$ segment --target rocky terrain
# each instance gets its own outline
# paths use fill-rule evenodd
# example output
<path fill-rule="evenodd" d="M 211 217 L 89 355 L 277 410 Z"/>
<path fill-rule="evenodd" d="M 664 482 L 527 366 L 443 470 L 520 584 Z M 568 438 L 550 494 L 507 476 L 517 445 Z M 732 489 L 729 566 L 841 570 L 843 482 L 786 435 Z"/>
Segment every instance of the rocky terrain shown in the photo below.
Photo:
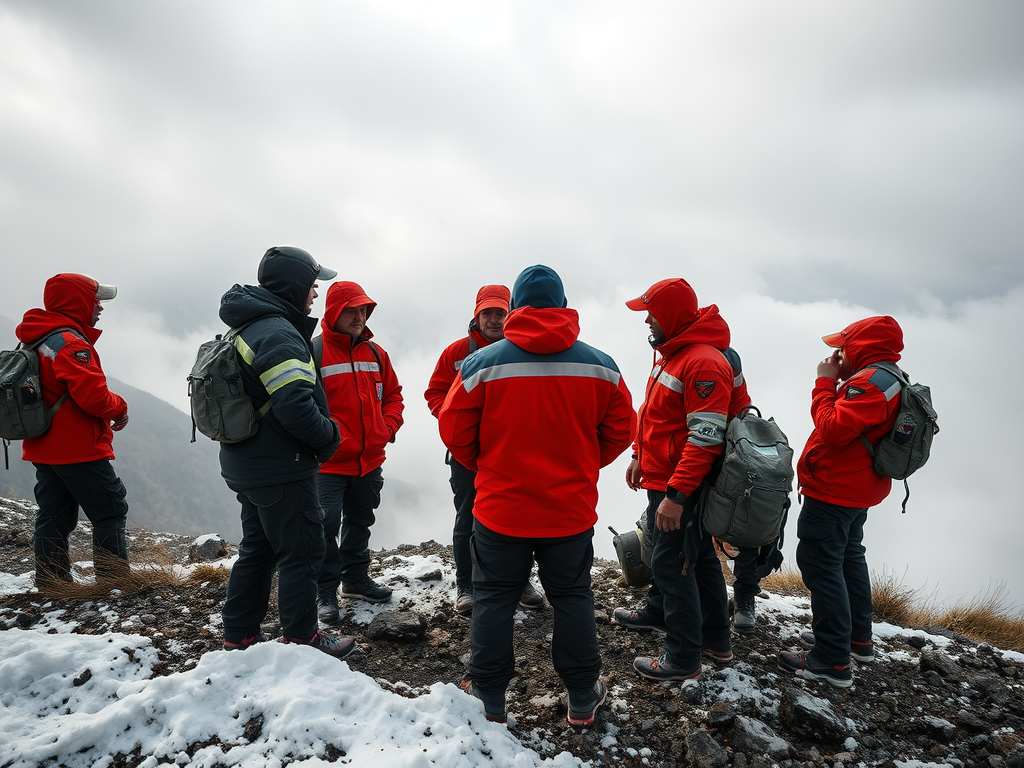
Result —
<path fill-rule="evenodd" d="M 550 664 L 551 608 L 516 614 L 516 672 L 508 693 L 509 729 L 524 744 L 547 758 L 564 751 L 595 765 L 765 768 L 769 766 L 946 765 L 1024 768 L 1024 656 L 970 641 L 944 630 L 876 625 L 876 661 L 855 668 L 855 686 L 846 690 L 794 678 L 776 669 L 775 654 L 810 626 L 809 602 L 805 594 L 761 594 L 756 634 L 733 637 L 734 662 L 717 668 L 707 663 L 699 685 L 654 684 L 637 676 L 630 666 L 635 656 L 661 653 L 661 638 L 657 633 L 628 631 L 609 621 L 615 606 L 636 604 L 642 593 L 621 585 L 616 563 L 598 560 L 593 571 L 599 637 L 611 695 L 593 727 L 577 731 L 567 726 L 561 685 Z M 468 653 L 468 621 L 454 614 L 451 605 L 453 570 L 450 547 L 428 542 L 373 553 L 371 573 L 396 589 L 396 602 L 382 606 L 352 605 L 337 629 L 359 638 L 360 649 L 348 663 L 393 692 L 413 699 L 436 681 L 459 682 Z M 127 633 L 147 636 L 160 655 L 152 675 L 167 676 L 194 668 L 203 654 L 222 651 L 216 619 L 226 591 L 225 569 L 205 566 L 189 581 L 150 584 L 103 595 L 51 596 L 37 594 L 26 577 L 22 591 L 0 596 L 0 631 L 15 628 L 57 632 L 45 623 L 55 614 L 81 634 Z M 191 560 L 218 559 L 230 553 L 219 543 L 135 530 L 129 534 L 134 569 L 147 562 L 186 566 Z M 0 572 L 19 576 L 32 570 L 31 534 L 34 511 L 29 503 L 0 501 Z M 73 560 L 87 561 L 91 556 L 87 526 L 81 523 L 73 538 Z M 118 753 L 107 765 L 139 767 L 146 755 Z M 263 630 L 272 638 L 280 633 L 273 607 Z M 87 566 L 78 565 L 84 583 L 92 581 Z M 10 765 L 0 751 L 0 767 Z"/>

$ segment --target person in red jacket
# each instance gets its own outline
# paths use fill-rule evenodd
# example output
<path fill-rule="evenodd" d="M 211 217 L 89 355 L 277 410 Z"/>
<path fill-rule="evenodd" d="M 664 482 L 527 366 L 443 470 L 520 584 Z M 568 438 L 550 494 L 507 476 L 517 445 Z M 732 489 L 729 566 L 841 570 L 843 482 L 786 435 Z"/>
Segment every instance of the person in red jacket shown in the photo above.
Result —
<path fill-rule="evenodd" d="M 324 384 L 331 416 L 341 429 L 341 443 L 334 455 L 321 465 L 317 486 L 324 515 L 326 550 L 318 582 L 319 620 L 330 625 L 339 619 L 338 586 L 343 597 L 386 603 L 391 597 L 393 590 L 374 581 L 368 574 L 370 528 L 375 522 L 374 510 L 379 506 L 384 482 L 382 474 L 386 445 L 393 441 L 403 422 L 404 405 L 401 388 L 388 354 L 372 340 L 373 334 L 365 323 L 377 306 L 357 283 L 344 281 L 333 283 L 327 292 L 321 337 L 313 342 L 320 373 Z"/>
<path fill-rule="evenodd" d="M 856 321 L 842 331 L 822 337 L 825 343 L 836 351 L 818 364 L 811 409 L 814 427 L 796 467 L 803 502 L 797 525 L 798 544 L 795 556 L 804 582 L 811 592 L 812 632 L 800 636 L 804 651 L 780 651 L 778 667 L 809 680 L 821 679 L 837 687 L 850 687 L 853 681 L 850 658 L 865 663 L 873 661 L 871 586 L 863 542 L 863 528 L 869 508 L 885 500 L 891 489 L 891 479 L 874 471 L 872 458 L 860 436 L 875 444 L 892 429 L 900 407 L 901 383 L 893 374 L 873 364 L 881 362 L 897 363 L 904 346 L 902 329 L 891 316 L 878 316 Z"/>
<path fill-rule="evenodd" d="M 467 336 L 452 342 L 441 354 L 424 395 L 432 415 L 437 416 L 464 360 L 471 353 L 503 338 L 503 325 L 509 309 L 510 291 L 505 285 L 484 285 L 477 293 L 473 320 L 470 322 Z M 475 493 L 475 474 L 449 455 L 445 457 L 451 472 L 450 484 L 453 492 L 456 514 L 453 532 L 453 552 L 456 568 L 456 591 L 455 610 L 459 615 L 468 616 L 473 612 L 472 564 L 470 551 Z M 529 581 L 520 599 L 520 605 L 526 608 L 541 608 L 545 602 L 542 594 Z"/>
<path fill-rule="evenodd" d="M 36 585 L 40 589 L 71 579 L 68 540 L 77 523 L 80 507 L 93 526 L 93 559 L 97 577 L 107 578 L 128 572 L 128 554 L 124 530 L 128 511 L 125 487 L 111 466 L 113 431 L 120 431 L 128 424 L 128 408 L 124 399 L 110 391 L 94 344 L 102 332 L 95 328 L 103 308 L 101 302 L 115 298 L 117 289 L 80 274 L 59 274 L 46 281 L 43 297 L 44 308 L 28 309 L 15 333 L 25 345 L 43 340 L 38 348 L 43 401 L 51 406 L 66 393 L 69 397 L 59 406 L 45 435 L 24 440 L 22 458 L 35 464 L 37 481 L 35 491 L 38 507 L 34 538 Z"/>
<path fill-rule="evenodd" d="M 472 543 L 475 603 L 471 623 L 471 657 L 464 687 L 483 702 L 488 719 L 505 721 L 505 690 L 515 670 L 512 639 L 513 616 L 535 560 L 554 615 L 552 653 L 554 667 L 568 689 L 568 721 L 576 726 L 590 724 L 608 692 L 600 677 L 601 659 L 597 644 L 591 576 L 598 473 L 632 443 L 636 421 L 628 388 L 612 358 L 579 340 L 578 312 L 567 308 L 561 278 L 548 267 L 538 265 L 522 271 L 512 291 L 512 310 L 505 322 L 505 338 L 473 353 L 463 363 L 439 413 L 439 433 L 455 460 L 477 474 Z"/>
<path fill-rule="evenodd" d="M 726 583 L 710 536 L 701 532 L 697 506 L 704 483 L 723 450 L 727 422 L 750 402 L 743 379 L 737 378 L 729 359 L 730 329 L 714 304 L 700 309 L 694 291 L 684 279 L 676 278 L 656 282 L 643 295 L 625 303 L 630 310 L 645 312 L 656 359 L 639 414 L 639 434 L 625 480 L 631 489 L 645 488 L 648 498 L 647 516 L 653 539 L 652 568 L 654 580 L 646 611 L 651 616 L 657 614 L 667 632 L 665 649 L 660 657 L 637 657 L 633 666 L 642 676 L 657 680 L 700 680 L 702 655 L 721 663 L 732 659 Z M 625 609 L 616 609 L 616 622 L 623 623 Z"/>

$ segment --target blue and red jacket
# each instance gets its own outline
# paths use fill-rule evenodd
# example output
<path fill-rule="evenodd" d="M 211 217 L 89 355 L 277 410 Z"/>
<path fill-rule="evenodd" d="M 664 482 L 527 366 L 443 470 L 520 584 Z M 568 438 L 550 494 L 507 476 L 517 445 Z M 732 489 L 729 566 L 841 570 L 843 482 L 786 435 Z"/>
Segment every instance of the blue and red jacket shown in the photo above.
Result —
<path fill-rule="evenodd" d="M 846 507 L 863 508 L 874 506 L 886 498 L 891 490 L 892 480 L 874 471 L 872 457 L 860 438 L 863 433 L 873 445 L 892 429 L 900 407 L 901 387 L 897 378 L 887 371 L 872 365 L 877 362 L 898 362 L 903 345 L 902 331 L 891 317 L 872 317 L 854 323 L 843 332 L 843 353 L 855 373 L 839 384 L 828 377 L 817 377 L 812 393 L 811 413 L 814 428 L 805 445 L 797 465 L 797 474 L 801 493 L 817 500 Z"/>
<path fill-rule="evenodd" d="M 367 328 L 354 340 L 347 334 L 335 332 L 334 327 L 341 312 L 353 302 L 364 303 L 362 289 L 354 283 L 340 282 L 331 285 L 327 293 L 324 317 L 321 322 L 323 341 L 323 356 L 320 370 L 332 419 L 338 424 L 342 441 L 333 456 L 321 465 L 320 473 L 354 476 L 363 476 L 381 466 L 385 460 L 385 447 L 394 437 L 404 422 L 402 388 L 386 351 L 372 341 L 372 332 Z"/>
<path fill-rule="evenodd" d="M 42 395 L 46 405 L 51 406 L 67 391 L 70 396 L 54 415 L 49 429 L 43 436 L 23 440 L 22 455 L 24 461 L 60 465 L 114 458 L 110 423 L 123 418 L 128 409 L 124 399 L 110 391 L 94 344 L 103 332 L 91 326 L 96 302 L 97 281 L 82 275 L 60 274 L 47 281 L 44 293 L 44 309 L 35 308 L 26 312 L 15 332 L 19 340 L 27 345 L 49 336 L 38 349 Z"/>
<path fill-rule="evenodd" d="M 526 306 L 511 312 L 504 323 L 505 338 L 478 351 L 465 360 L 439 412 L 439 434 L 456 461 L 477 473 L 474 516 L 490 529 L 508 536 L 549 538 L 575 535 L 595 526 L 596 520 L 598 470 L 612 462 L 635 438 L 636 419 L 629 392 L 615 362 L 606 354 L 578 340 L 579 328 L 577 311 L 564 308 L 535 308 Z"/>

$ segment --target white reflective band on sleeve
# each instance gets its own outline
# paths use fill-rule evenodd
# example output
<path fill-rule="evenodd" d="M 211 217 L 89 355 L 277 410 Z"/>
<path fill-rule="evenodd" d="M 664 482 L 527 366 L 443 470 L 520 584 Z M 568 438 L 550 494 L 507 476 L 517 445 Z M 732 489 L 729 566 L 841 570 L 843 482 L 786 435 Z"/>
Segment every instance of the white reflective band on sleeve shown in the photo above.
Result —
<path fill-rule="evenodd" d="M 733 386 L 734 388 L 740 386 L 744 381 L 744 377 L 742 371 L 734 377 Z"/>
<path fill-rule="evenodd" d="M 379 372 L 380 368 L 379 364 L 375 362 L 365 362 L 359 361 L 354 364 L 354 370 L 352 363 L 343 363 L 326 366 L 321 369 L 321 376 L 324 378 L 335 375 L 344 374 L 349 374 L 355 371 L 360 372 Z"/>
<path fill-rule="evenodd" d="M 479 383 L 509 378 L 526 377 L 568 377 L 602 379 L 617 386 L 621 377 L 618 372 L 600 365 L 568 362 L 525 362 L 521 363 L 508 363 L 482 369 L 463 382 L 466 391 L 470 393 Z"/>
<path fill-rule="evenodd" d="M 888 388 L 883 393 L 887 401 L 893 399 L 900 391 L 902 387 L 900 382 L 895 382 Z"/>
<path fill-rule="evenodd" d="M 683 383 L 678 379 L 664 371 L 657 376 L 657 382 L 675 392 L 679 393 L 683 393 Z"/>
<path fill-rule="evenodd" d="M 724 414 L 709 412 L 695 412 L 688 415 L 687 426 L 689 433 L 688 442 L 703 446 L 711 446 L 723 444 L 727 420 Z"/>

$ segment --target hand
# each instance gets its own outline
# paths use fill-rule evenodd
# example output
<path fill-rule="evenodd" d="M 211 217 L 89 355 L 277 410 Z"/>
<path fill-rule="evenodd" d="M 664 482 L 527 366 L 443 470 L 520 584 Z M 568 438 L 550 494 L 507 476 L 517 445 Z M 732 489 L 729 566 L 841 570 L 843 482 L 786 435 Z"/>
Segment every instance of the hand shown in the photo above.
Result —
<path fill-rule="evenodd" d="M 837 380 L 839 375 L 840 361 L 839 352 L 837 349 L 831 356 L 821 361 L 817 367 L 817 378 L 828 378 L 833 380 Z"/>
<path fill-rule="evenodd" d="M 128 423 L 129 419 L 127 410 L 122 417 L 111 423 L 111 429 L 116 432 L 123 430 Z"/>
<path fill-rule="evenodd" d="M 642 478 L 638 460 L 633 459 L 628 466 L 625 475 L 627 486 L 634 491 L 640 490 Z"/>
<path fill-rule="evenodd" d="M 683 505 L 671 501 L 667 498 L 663 499 L 656 512 L 656 520 L 655 524 L 658 530 L 665 532 L 677 531 L 682 527 L 680 523 L 683 509 Z"/>

